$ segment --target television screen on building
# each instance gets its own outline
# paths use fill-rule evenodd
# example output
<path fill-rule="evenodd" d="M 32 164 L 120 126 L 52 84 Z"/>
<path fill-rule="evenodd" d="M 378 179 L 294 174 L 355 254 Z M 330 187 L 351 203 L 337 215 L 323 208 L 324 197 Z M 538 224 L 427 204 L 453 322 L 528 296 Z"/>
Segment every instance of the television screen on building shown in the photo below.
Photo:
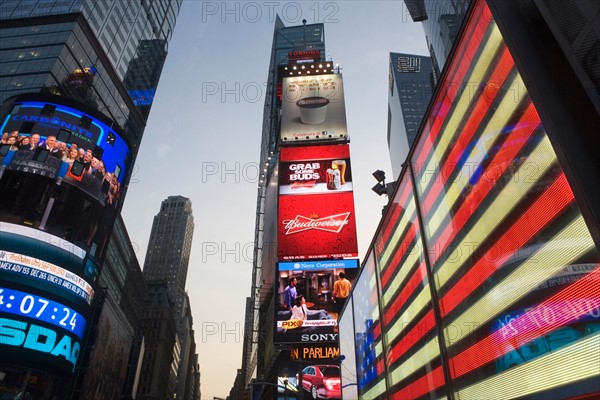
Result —
<path fill-rule="evenodd" d="M 26 226 L 46 232 L 75 244 L 97 260 L 101 260 L 108 241 L 108 236 L 121 202 L 123 188 L 130 170 L 131 150 L 116 124 L 97 112 L 91 112 L 84 104 L 77 108 L 72 104 L 62 104 L 61 99 L 52 97 L 53 101 L 39 101 L 35 95 L 13 98 L 12 104 L 6 103 L 1 127 L 3 142 L 0 160 L 3 171 L 0 177 L 0 190 L 3 194 L 0 200 L 0 217 L 7 228 L 11 225 Z"/>
<path fill-rule="evenodd" d="M 356 257 L 358 253 L 350 161 L 348 144 L 304 147 L 288 147 L 281 150 L 279 174 L 278 260 L 293 260 Z"/>
<path fill-rule="evenodd" d="M 305 344 L 330 342 L 337 343 L 338 337 L 338 331 L 337 320 L 340 312 L 350 291 L 358 270 L 358 260 L 354 259 L 345 260 L 330 260 L 283 262 L 278 263 L 277 292 L 274 343 L 301 343 Z"/>
<path fill-rule="evenodd" d="M 282 96 L 281 136 L 282 143 L 290 143 L 318 140 L 346 140 L 348 136 L 347 129 L 342 76 L 337 74 L 310 75 L 311 65 L 298 65 L 290 68 L 306 69 L 307 74 L 299 76 L 289 76 L 283 78 Z M 319 65 L 316 65 L 313 73 L 320 73 Z M 327 63 L 324 62 L 321 68 L 326 68 Z"/>

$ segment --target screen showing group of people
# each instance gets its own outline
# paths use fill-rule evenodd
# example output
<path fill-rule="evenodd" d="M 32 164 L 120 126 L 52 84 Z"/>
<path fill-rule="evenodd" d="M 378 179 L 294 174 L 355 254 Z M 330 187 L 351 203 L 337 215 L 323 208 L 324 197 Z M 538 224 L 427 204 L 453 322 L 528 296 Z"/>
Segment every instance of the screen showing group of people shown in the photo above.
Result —
<path fill-rule="evenodd" d="M 75 185 L 84 190 L 104 204 L 113 204 L 121 193 L 121 186 L 118 179 L 121 170 L 118 166 L 112 171 L 108 171 L 102 159 L 102 150 L 96 146 L 92 148 L 86 148 L 76 143 L 67 143 L 70 133 L 64 130 L 59 131 L 57 135 L 51 135 L 43 136 L 37 133 L 22 134 L 15 130 L 11 132 L 4 132 L 2 136 L 3 155 L 7 157 L 12 152 L 17 152 L 7 164 L 15 164 L 15 168 L 27 172 L 35 173 L 35 167 L 41 163 L 57 169 L 56 174 L 67 182 Z M 39 170 L 40 174 L 45 175 L 42 171 L 46 172 L 52 178 L 51 171 Z"/>
<path fill-rule="evenodd" d="M 2 148 L 9 147 L 0 158 L 4 167 L 0 178 L 0 189 L 3 195 L 0 201 L 0 215 L 3 222 L 24 225 L 43 230 L 74 243 L 87 251 L 93 247 L 96 255 L 101 256 L 107 243 L 108 231 L 115 218 L 117 203 L 121 194 L 121 186 L 113 172 L 108 172 L 100 158 L 91 150 L 61 141 L 54 135 L 43 136 L 35 133 L 24 136 L 18 132 L 10 132 L 2 138 Z"/>
<path fill-rule="evenodd" d="M 337 321 L 352 287 L 352 283 L 357 273 L 357 269 L 331 269 L 333 270 L 310 271 L 279 271 L 279 308 L 277 312 L 277 318 L 276 341 L 287 342 L 305 342 L 335 340 L 335 336 L 330 336 L 337 334 Z"/>

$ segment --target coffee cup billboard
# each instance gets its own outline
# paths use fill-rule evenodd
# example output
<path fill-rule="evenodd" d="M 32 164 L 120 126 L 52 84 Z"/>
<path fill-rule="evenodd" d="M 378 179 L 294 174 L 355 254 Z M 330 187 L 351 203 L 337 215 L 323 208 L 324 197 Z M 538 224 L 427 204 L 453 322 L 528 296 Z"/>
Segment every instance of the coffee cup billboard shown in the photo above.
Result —
<path fill-rule="evenodd" d="M 348 138 L 347 131 L 342 79 L 341 74 L 327 74 L 323 75 L 286 77 L 283 81 L 283 95 L 281 137 L 282 141 L 289 143 L 311 140 L 331 140 L 335 139 L 344 140 Z"/>

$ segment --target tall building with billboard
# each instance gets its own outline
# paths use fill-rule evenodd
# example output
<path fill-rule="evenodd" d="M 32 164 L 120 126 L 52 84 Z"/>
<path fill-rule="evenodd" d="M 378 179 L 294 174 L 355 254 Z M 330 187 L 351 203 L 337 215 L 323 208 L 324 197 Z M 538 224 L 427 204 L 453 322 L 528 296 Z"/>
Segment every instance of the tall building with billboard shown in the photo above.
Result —
<path fill-rule="evenodd" d="M 247 388 L 252 377 L 263 377 L 266 371 L 270 369 L 271 358 L 274 348 L 265 346 L 267 338 L 272 336 L 272 332 L 268 331 L 266 319 L 268 311 L 272 304 L 276 266 L 276 250 L 275 246 L 277 223 L 277 150 L 279 139 L 280 112 L 282 104 L 282 90 L 283 70 L 289 61 L 290 53 L 297 51 L 313 52 L 308 56 L 317 61 L 325 61 L 324 24 L 310 24 L 302 26 L 286 27 L 277 15 L 275 23 L 271 53 L 269 64 L 267 88 L 263 116 L 260 157 L 260 165 L 263 169 L 259 183 L 256 214 L 251 292 L 251 299 L 246 308 L 251 329 L 245 330 L 244 347 L 242 357 L 242 373 L 244 382 L 243 387 Z"/>
<path fill-rule="evenodd" d="M 600 392 L 600 170 L 596 152 L 600 122 L 595 93 L 598 93 L 597 70 L 589 67 L 588 60 L 595 57 L 594 46 L 583 40 L 592 37 L 598 43 L 597 25 L 591 22 L 600 5 L 584 1 L 565 4 L 559 17 L 579 15 L 581 18 L 559 18 L 557 6 L 535 0 L 520 2 L 521 8 L 502 0 L 473 1 L 465 14 L 465 21 L 448 56 L 438 85 L 340 320 L 340 354 L 342 358 L 342 386 L 344 399 L 406 399 L 406 398 L 488 399 L 488 398 L 596 398 Z M 572 44 L 583 52 L 574 56 L 564 40 L 570 34 Z"/>
<path fill-rule="evenodd" d="M 260 161 L 263 168 L 258 195 L 252 294 L 246 309 L 250 316 L 246 325 L 251 328 L 244 341 L 245 345 L 241 370 L 236 379 L 235 390 L 238 394 L 241 387 L 253 392 L 253 398 L 282 398 L 302 392 L 313 398 L 339 396 L 340 386 L 337 316 L 358 269 L 358 250 L 354 209 L 352 173 L 344 99 L 343 79 L 332 60 L 326 60 L 323 24 L 312 24 L 285 28 L 278 18 L 275 28 L 264 117 Z M 309 364 L 312 370 L 325 375 L 321 382 L 310 382 Z"/>
<path fill-rule="evenodd" d="M 0 252 L 4 268 L 0 271 L 0 287 L 3 305 L 0 311 L 1 331 L 11 333 L 0 341 L 2 379 L 0 390 L 16 391 L 20 396 L 78 398 L 87 390 L 85 375 L 91 372 L 91 363 L 105 352 L 116 351 L 115 342 L 123 349 L 121 363 L 107 357 L 111 370 L 130 369 L 129 349 L 139 318 L 137 307 L 145 289 L 137 283 L 130 299 L 124 300 L 122 285 L 135 274 L 128 269 L 140 268 L 131 259 L 131 246 L 122 223 L 118 222 L 116 241 L 111 245 L 109 240 L 116 219 L 120 212 L 151 104 L 151 96 L 140 102 L 135 90 L 156 88 L 181 1 L 92 1 L 24 0 L 1 2 L 0 7 L 0 123 L 3 136 L 0 151 Z M 121 382 L 103 385 L 110 391 L 95 392 L 94 396 L 111 397 Z M 135 60 L 152 58 L 154 69 L 141 71 L 149 65 Z M 145 83 L 124 81 L 130 75 L 140 75 Z M 107 383 L 112 373 L 101 374 Z M 112 335 L 101 335 L 102 329 L 110 330 Z"/>
<path fill-rule="evenodd" d="M 402 166 L 414 141 L 423 117 L 429 103 L 434 85 L 434 77 L 430 57 L 400 53 L 390 53 L 388 107 L 388 123 L 387 140 L 391 161 L 394 181 L 399 177 Z"/>

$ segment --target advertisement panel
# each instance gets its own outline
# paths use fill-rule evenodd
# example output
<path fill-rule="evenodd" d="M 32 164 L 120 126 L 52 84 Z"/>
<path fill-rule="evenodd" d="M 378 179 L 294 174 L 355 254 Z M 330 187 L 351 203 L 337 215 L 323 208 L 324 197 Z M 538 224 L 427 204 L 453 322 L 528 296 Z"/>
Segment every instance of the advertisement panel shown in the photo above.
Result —
<path fill-rule="evenodd" d="M 328 346 L 306 347 L 292 348 L 289 359 L 280 363 L 278 370 L 278 400 L 303 398 L 322 399 L 341 399 L 341 385 L 339 355 L 339 348 L 335 346 Z M 333 358 L 323 358 L 318 355 L 331 354 Z"/>
<path fill-rule="evenodd" d="M 33 323 L 31 318 L 14 315 L 2 316 L 0 318 L 0 347 L 2 351 L 2 361 L 23 363 L 25 361 L 38 368 L 46 368 L 64 374 L 74 372 L 81 350 L 82 340 L 68 330 L 57 327 L 42 320 L 37 320 Z"/>
<path fill-rule="evenodd" d="M 346 260 L 331 260 L 284 262 L 278 263 L 278 277 L 277 281 L 278 295 L 274 339 L 275 343 L 323 343 L 330 342 L 337 343 L 338 337 L 338 331 L 337 320 L 340 312 L 350 291 L 358 270 L 358 260 L 354 259 Z"/>
<path fill-rule="evenodd" d="M 279 188 L 278 260 L 293 260 L 356 257 L 358 253 L 350 161 L 348 144 L 340 145 L 282 148 L 280 157 Z"/>
<path fill-rule="evenodd" d="M 293 76 L 283 78 L 282 94 L 283 98 L 281 124 L 281 140 L 285 143 L 291 143 L 309 140 L 344 140 L 348 139 L 345 109 L 342 76 L 337 74 L 310 75 L 311 66 L 293 66 L 293 68 L 308 68 L 307 75 Z M 314 73 L 319 73 L 319 65 L 315 65 Z"/>
<path fill-rule="evenodd" d="M 122 197 L 122 189 L 129 170 L 132 157 L 130 147 L 115 124 L 104 116 L 96 112 L 87 111 L 86 105 L 62 104 L 60 98 L 52 97 L 31 96 L 18 96 L 3 106 L 4 117 L 1 123 L 2 141 L 0 148 L 0 191 L 4 194 L 0 200 L 0 217 L 3 222 L 30 227 L 44 231 L 75 244 L 101 262 L 108 240 L 108 236 Z"/>
<path fill-rule="evenodd" d="M 130 155 L 129 146 L 115 128 L 98 118 L 71 107 L 55 103 L 35 101 L 20 101 L 15 103 L 9 115 L 4 119 L 1 130 L 8 136 L 2 143 L 10 145 L 10 152 L 14 152 L 10 158 L 6 157 L 2 163 L 10 169 L 55 178 L 60 177 L 86 191 L 98 199 L 104 201 L 100 193 L 102 181 L 100 177 L 107 180 L 106 175 L 110 175 L 110 180 L 122 184 L 127 171 Z M 76 161 L 82 163 L 85 174 L 79 175 L 72 165 Z M 14 137 L 14 141 L 8 139 Z"/>

